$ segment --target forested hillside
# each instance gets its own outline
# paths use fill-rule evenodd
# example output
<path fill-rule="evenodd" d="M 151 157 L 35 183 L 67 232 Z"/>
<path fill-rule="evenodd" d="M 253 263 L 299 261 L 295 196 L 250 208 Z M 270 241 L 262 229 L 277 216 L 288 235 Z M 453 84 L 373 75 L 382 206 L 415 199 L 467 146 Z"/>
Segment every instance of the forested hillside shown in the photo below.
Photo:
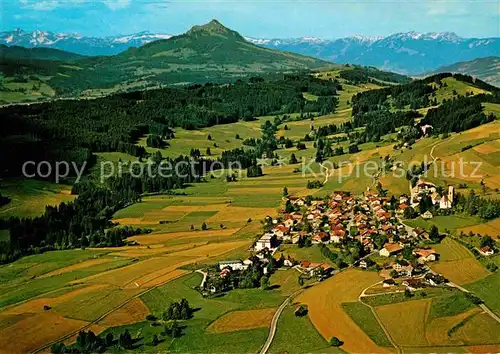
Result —
<path fill-rule="evenodd" d="M 482 103 L 488 102 L 500 103 L 500 90 L 495 87 L 480 80 L 461 74 L 444 73 L 432 76 L 407 84 L 373 90 L 358 94 L 353 97 L 353 125 L 360 127 L 366 125 L 365 136 L 366 141 L 378 141 L 382 135 L 393 132 L 395 128 L 413 123 L 414 118 L 423 116 L 415 110 L 426 107 L 435 106 L 428 110 L 419 125 L 429 124 L 433 126 L 433 134 L 457 132 L 470 129 L 493 120 L 495 116 L 484 114 Z M 467 90 L 463 95 L 455 91 L 451 100 L 444 99 L 439 103 L 436 92 L 441 88 L 446 87 L 442 80 L 448 78 L 452 78 L 486 92 L 478 95 L 473 95 Z M 406 114 L 401 112 L 408 109 L 412 110 Z M 394 109 L 403 110 L 394 112 Z"/>
<path fill-rule="evenodd" d="M 132 48 L 115 56 L 101 57 L 89 57 L 73 62 L 81 56 L 60 51 L 41 48 L 34 49 L 8 48 L 0 59 L 0 68 L 8 83 L 43 82 L 52 88 L 57 96 L 102 96 L 104 89 L 115 91 L 148 87 L 155 87 L 166 84 L 189 84 L 211 82 L 230 82 L 240 78 L 258 75 L 318 68 L 334 64 L 317 59 L 260 47 L 246 41 L 242 36 L 214 20 L 203 26 L 196 26 L 184 34 L 167 39 L 153 42 L 139 48 Z"/>
<path fill-rule="evenodd" d="M 12 46 L 0 45 L 0 60 L 4 61 L 9 59 L 36 60 L 66 61 L 78 60 L 79 59 L 86 58 L 86 56 L 56 49 L 46 48 L 26 48 L 18 46 Z"/>

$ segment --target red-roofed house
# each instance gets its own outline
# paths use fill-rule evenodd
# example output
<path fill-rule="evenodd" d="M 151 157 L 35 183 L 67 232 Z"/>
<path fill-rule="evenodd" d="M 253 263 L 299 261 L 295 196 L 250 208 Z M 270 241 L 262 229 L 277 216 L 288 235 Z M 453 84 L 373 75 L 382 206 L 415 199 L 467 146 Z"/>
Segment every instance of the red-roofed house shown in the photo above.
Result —
<path fill-rule="evenodd" d="M 402 251 L 403 247 L 400 245 L 396 243 L 386 243 L 383 248 L 379 251 L 379 253 L 381 256 L 388 257 L 392 255 L 394 255 Z"/>

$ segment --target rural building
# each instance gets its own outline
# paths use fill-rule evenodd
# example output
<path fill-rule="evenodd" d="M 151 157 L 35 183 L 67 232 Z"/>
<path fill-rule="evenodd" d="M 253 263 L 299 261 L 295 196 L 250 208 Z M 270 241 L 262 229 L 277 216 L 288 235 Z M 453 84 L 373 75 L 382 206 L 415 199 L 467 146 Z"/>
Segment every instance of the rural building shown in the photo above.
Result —
<path fill-rule="evenodd" d="M 431 285 L 436 286 L 441 284 L 447 282 L 446 278 L 438 274 L 432 273 L 426 273 L 424 279 Z"/>
<path fill-rule="evenodd" d="M 437 259 L 437 254 L 435 250 L 433 249 L 414 249 L 413 254 L 419 257 L 418 259 L 419 263 L 424 263 L 430 261 L 436 261 Z"/>
<path fill-rule="evenodd" d="M 265 249 L 270 249 L 274 247 L 276 243 L 277 237 L 276 239 L 276 235 L 267 233 L 268 234 L 264 234 L 259 240 L 258 239 L 255 245 L 255 250 L 259 251 Z"/>
<path fill-rule="evenodd" d="M 245 264 L 244 263 L 242 260 L 230 260 L 226 261 L 222 261 L 218 263 L 219 269 L 222 270 L 225 268 L 229 268 L 232 270 L 243 270 L 247 269 L 249 265 Z"/>
<path fill-rule="evenodd" d="M 407 287 L 407 289 L 411 290 L 412 291 L 423 288 L 425 287 L 425 283 L 422 280 L 418 279 L 408 279 L 404 281 L 403 280 L 403 285 Z"/>
<path fill-rule="evenodd" d="M 383 248 L 379 251 L 380 256 L 387 257 L 394 255 L 400 252 L 403 248 L 401 245 L 392 243 L 386 243 Z"/>
<path fill-rule="evenodd" d="M 428 220 L 428 219 L 432 219 L 433 217 L 433 215 L 429 210 L 427 211 L 421 215 L 422 218 Z"/>
<path fill-rule="evenodd" d="M 414 269 L 408 262 L 404 261 L 399 261 L 393 264 L 393 269 L 401 276 L 406 276 L 411 277 Z"/>
<path fill-rule="evenodd" d="M 385 287 L 392 287 L 396 285 L 396 282 L 392 279 L 386 279 L 382 282 L 384 288 Z"/>
<path fill-rule="evenodd" d="M 481 247 L 479 250 L 480 253 L 485 256 L 490 256 L 494 254 L 494 250 L 489 246 L 483 246 L 485 247 Z"/>

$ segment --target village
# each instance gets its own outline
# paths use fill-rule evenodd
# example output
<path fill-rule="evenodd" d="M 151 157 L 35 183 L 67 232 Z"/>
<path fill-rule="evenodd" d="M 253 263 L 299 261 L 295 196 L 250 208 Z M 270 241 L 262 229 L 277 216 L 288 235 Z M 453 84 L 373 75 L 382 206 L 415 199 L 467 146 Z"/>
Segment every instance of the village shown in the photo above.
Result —
<path fill-rule="evenodd" d="M 445 211 L 451 207 L 454 196 L 454 187 L 450 185 L 446 191 L 439 190 L 431 183 L 419 179 L 409 196 L 403 195 L 399 198 L 382 196 L 368 189 L 360 196 L 354 196 L 347 192 L 337 191 L 324 198 L 284 196 L 285 207 L 276 217 L 268 216 L 264 222 L 264 234 L 260 236 L 249 250 L 251 256 L 244 260 L 231 260 L 219 262 L 216 270 L 210 272 L 204 287 L 207 294 L 238 287 L 269 287 L 269 276 L 279 268 L 294 268 L 297 272 L 298 280 L 301 285 L 306 281 L 321 281 L 348 267 L 352 267 L 377 272 L 384 279 L 381 283 L 383 288 L 397 287 L 411 291 L 428 286 L 436 286 L 447 281 L 444 277 L 433 272 L 427 264 L 439 260 L 439 254 L 433 249 L 432 245 L 440 242 L 442 236 L 436 227 L 426 231 L 422 228 L 413 228 L 404 224 L 409 208 L 414 213 L 423 197 L 429 199 L 437 208 Z M 296 256 L 298 249 L 302 255 L 315 248 L 319 248 L 325 262 L 320 261 Z M 425 220 L 434 217 L 430 211 L 426 210 L 419 215 Z M 480 250 L 488 253 L 492 250 Z"/>

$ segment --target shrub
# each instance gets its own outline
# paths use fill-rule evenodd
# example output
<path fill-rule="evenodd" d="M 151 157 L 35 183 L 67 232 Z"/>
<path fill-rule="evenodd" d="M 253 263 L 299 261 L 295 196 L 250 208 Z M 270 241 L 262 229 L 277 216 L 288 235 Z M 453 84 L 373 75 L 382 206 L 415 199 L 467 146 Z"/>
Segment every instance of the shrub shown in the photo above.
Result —
<path fill-rule="evenodd" d="M 339 347 L 343 345 L 343 342 L 339 339 L 336 337 L 332 337 L 329 342 L 331 346 L 335 347 Z"/>

